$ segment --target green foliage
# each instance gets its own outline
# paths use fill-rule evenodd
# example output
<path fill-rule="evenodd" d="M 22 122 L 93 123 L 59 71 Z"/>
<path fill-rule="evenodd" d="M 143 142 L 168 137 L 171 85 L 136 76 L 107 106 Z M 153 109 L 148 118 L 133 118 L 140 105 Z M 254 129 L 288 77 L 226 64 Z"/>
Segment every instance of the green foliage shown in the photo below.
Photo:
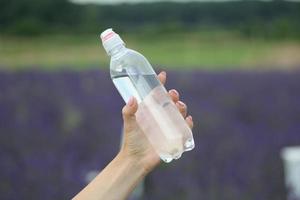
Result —
<path fill-rule="evenodd" d="M 241 1 L 221 2 L 217 3 L 213 2 L 195 3 L 149 3 L 113 5 L 80 5 L 74 4 L 66 0 L 16 0 L 12 1 L 6 0 L 0 2 L 0 34 L 11 34 L 26 35 L 56 33 L 92 33 L 99 32 L 108 27 L 115 27 L 119 32 L 137 31 L 157 33 L 172 32 L 178 32 L 187 30 L 202 29 L 213 29 L 216 27 L 229 30 L 236 30 L 246 37 L 281 38 L 300 38 L 300 3 L 296 2 L 276 1 L 267 2 L 257 1 Z"/>
<path fill-rule="evenodd" d="M 290 68 L 295 66 L 299 66 L 300 41 L 290 40 L 266 40 L 258 38 L 249 38 L 241 37 L 238 32 L 231 32 L 219 30 L 209 31 L 198 31 L 180 33 L 176 32 L 171 32 L 168 34 L 154 34 L 150 31 L 148 32 L 122 33 L 122 37 L 126 42 L 128 47 L 137 50 L 147 57 L 154 67 L 162 67 L 165 69 L 204 69 L 221 70 L 241 68 L 251 69 L 270 68 L 276 67 L 281 68 Z M 64 35 L 43 35 L 32 37 L 0 37 L 0 69 L 8 69 L 13 70 L 37 68 L 41 69 L 50 70 L 68 69 L 72 70 L 92 68 L 103 68 L 108 69 L 109 63 L 109 58 L 104 51 L 97 34 L 91 35 L 82 35 L 66 34 Z M 283 66 L 281 60 L 285 60 Z"/>
<path fill-rule="evenodd" d="M 35 18 L 25 18 L 18 21 L 12 25 L 7 29 L 7 32 L 10 33 L 18 35 L 24 35 L 31 36 L 38 35 L 42 34 L 45 29 L 45 24 L 39 20 Z"/>
<path fill-rule="evenodd" d="M 58 29 L 57 27 L 65 27 L 65 29 L 72 26 L 76 24 L 76 18 L 79 17 L 76 13 L 78 6 L 72 4 L 65 0 L 16 0 L 12 1 L 6 0 L 0 3 L 0 19 L 1 33 L 5 33 L 23 35 L 28 35 L 42 33 L 47 33 L 50 31 L 54 31 Z"/>

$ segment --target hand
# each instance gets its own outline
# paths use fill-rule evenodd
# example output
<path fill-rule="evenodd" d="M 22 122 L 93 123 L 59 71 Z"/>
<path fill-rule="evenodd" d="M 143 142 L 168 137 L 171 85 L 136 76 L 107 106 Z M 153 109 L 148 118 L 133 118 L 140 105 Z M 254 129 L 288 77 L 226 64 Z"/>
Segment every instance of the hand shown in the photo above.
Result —
<path fill-rule="evenodd" d="M 131 97 L 127 104 L 123 107 L 122 112 L 124 123 L 124 139 L 120 153 L 121 154 L 132 159 L 132 162 L 136 163 L 142 167 L 146 173 L 150 172 L 153 168 L 159 164 L 160 160 L 159 156 L 155 151 L 142 131 L 136 121 L 135 114 L 138 108 L 138 104 L 135 98 Z M 187 116 L 187 106 L 183 102 L 179 101 L 179 94 L 174 88 L 168 92 L 171 98 L 174 102 L 190 128 L 192 129 L 193 125 L 192 116 L 185 117 Z M 166 72 L 161 72 L 158 76 L 158 78 L 163 85 L 166 81 Z"/>
<path fill-rule="evenodd" d="M 122 111 L 124 122 L 124 139 L 121 150 L 117 156 L 102 170 L 100 174 L 79 193 L 72 199 L 76 200 L 86 200 L 84 199 L 95 200 L 105 199 L 107 200 L 126 199 L 141 179 L 157 165 L 161 162 L 159 157 L 148 141 L 146 137 L 136 122 L 135 114 L 138 108 L 137 100 L 131 97 L 126 106 L 124 106 Z M 192 116 L 186 117 L 187 113 L 187 108 L 185 104 L 179 100 L 179 94 L 175 89 L 168 91 L 171 98 L 175 103 L 178 109 L 185 119 L 186 122 L 192 129 L 193 125 Z M 162 72 L 157 76 L 163 85 L 166 81 L 166 72 Z"/>

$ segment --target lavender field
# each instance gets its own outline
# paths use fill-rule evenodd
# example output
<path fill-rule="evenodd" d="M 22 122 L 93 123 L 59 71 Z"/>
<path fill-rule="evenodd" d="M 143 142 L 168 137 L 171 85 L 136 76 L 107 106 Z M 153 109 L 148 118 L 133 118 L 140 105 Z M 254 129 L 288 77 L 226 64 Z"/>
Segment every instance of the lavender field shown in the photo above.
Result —
<path fill-rule="evenodd" d="M 169 71 L 167 85 L 169 89 L 176 88 L 180 91 L 183 101 L 187 102 L 195 123 L 194 134 L 196 148 L 192 151 L 184 154 L 182 158 L 169 164 L 161 164 L 145 181 L 145 199 L 153 200 L 284 200 L 286 195 L 282 162 L 280 156 L 280 148 L 291 145 L 300 145 L 300 71 L 287 72 L 279 71 L 253 72 L 247 71 L 207 72 L 199 71 Z M 114 156 L 118 151 L 122 124 L 121 116 L 122 100 L 111 82 L 108 71 L 94 70 L 76 72 L 72 71 L 61 71 L 45 72 L 32 70 L 12 72 L 4 71 L 0 73 L 0 199 L 18 200 L 23 199 L 71 199 L 86 183 L 86 176 L 90 171 L 102 169 Z"/>

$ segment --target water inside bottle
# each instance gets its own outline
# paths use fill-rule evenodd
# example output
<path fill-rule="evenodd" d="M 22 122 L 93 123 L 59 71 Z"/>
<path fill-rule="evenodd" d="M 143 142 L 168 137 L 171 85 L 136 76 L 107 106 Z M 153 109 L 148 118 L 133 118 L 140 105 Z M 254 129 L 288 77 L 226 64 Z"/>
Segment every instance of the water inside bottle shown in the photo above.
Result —
<path fill-rule="evenodd" d="M 112 77 L 114 83 L 126 103 L 132 95 L 137 99 L 139 106 L 138 110 L 136 114 L 137 121 L 141 128 L 146 134 L 146 136 L 151 144 L 164 162 L 169 162 L 174 159 L 178 159 L 184 151 L 188 151 L 194 148 L 194 143 L 190 129 L 179 112 L 177 108 L 168 95 L 164 87 L 159 82 L 156 77 L 156 74 L 138 75 L 129 75 L 125 74 Z"/>
<path fill-rule="evenodd" d="M 117 88 L 120 92 L 122 97 L 126 103 L 127 103 L 130 97 L 133 96 L 137 99 L 138 103 L 139 103 L 150 93 L 152 89 L 160 85 L 160 84 L 156 77 L 156 74 L 136 75 L 130 75 L 130 78 L 128 74 L 121 74 L 112 77 L 113 82 Z"/>

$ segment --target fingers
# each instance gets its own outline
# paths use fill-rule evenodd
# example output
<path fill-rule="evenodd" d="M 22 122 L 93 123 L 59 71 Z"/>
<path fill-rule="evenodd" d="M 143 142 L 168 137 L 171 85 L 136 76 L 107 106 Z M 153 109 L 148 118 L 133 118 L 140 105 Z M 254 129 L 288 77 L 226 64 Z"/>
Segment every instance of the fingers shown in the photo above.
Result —
<path fill-rule="evenodd" d="M 130 97 L 130 98 L 127 104 L 123 107 L 122 112 L 124 123 L 125 125 L 129 123 L 133 120 L 135 121 L 135 114 L 138 108 L 138 105 L 136 99 L 134 97 Z"/>
<path fill-rule="evenodd" d="M 186 116 L 187 114 L 187 108 L 186 104 L 185 104 L 181 101 L 179 101 L 175 103 L 179 111 L 185 119 Z"/>
<path fill-rule="evenodd" d="M 185 120 L 191 129 L 192 129 L 193 125 L 193 123 L 192 116 L 185 117 L 187 116 L 187 108 L 186 104 L 179 100 L 180 96 L 178 92 L 174 89 L 173 89 L 169 91 L 169 94 L 171 98 L 175 104 L 181 114 L 185 119 Z"/>
<path fill-rule="evenodd" d="M 179 93 L 174 89 L 170 90 L 169 89 L 169 94 L 174 103 L 177 103 L 175 102 L 179 101 Z"/>
<path fill-rule="evenodd" d="M 158 74 L 158 78 L 163 85 L 166 83 L 166 73 L 167 72 L 163 71 Z"/>
<path fill-rule="evenodd" d="M 190 114 L 187 118 L 187 108 L 186 104 L 181 101 L 179 101 L 180 97 L 179 93 L 174 89 L 170 90 L 169 89 L 169 94 L 172 100 L 175 104 L 181 114 L 185 119 L 186 122 L 191 129 L 192 129 L 194 124 L 193 125 L 193 120 L 191 115 Z M 163 71 L 158 74 L 158 78 L 163 85 L 166 83 L 166 73 L 167 72 Z"/>
<path fill-rule="evenodd" d="M 169 94 L 171 98 L 177 107 L 179 111 L 182 115 L 185 118 L 187 114 L 187 108 L 186 104 L 181 101 L 179 101 L 179 97 L 180 97 L 179 93 L 174 89 L 173 89 L 169 91 Z"/>
<path fill-rule="evenodd" d="M 185 118 L 185 120 L 189 127 L 192 129 L 194 125 L 193 122 L 192 116 L 190 114 L 189 116 Z"/>

